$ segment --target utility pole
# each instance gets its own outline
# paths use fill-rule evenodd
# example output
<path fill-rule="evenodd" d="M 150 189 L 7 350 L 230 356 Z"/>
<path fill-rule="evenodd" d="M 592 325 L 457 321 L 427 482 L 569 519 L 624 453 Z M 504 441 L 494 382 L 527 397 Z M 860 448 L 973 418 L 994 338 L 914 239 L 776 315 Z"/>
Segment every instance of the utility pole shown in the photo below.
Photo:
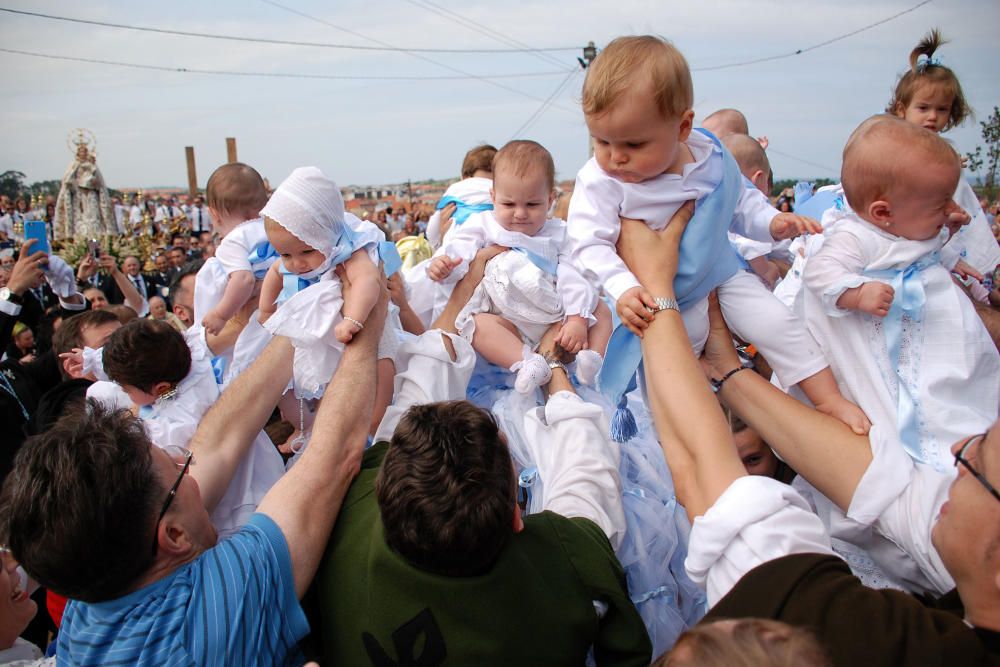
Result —
<path fill-rule="evenodd" d="M 233 137 L 226 137 L 227 157 L 227 163 L 233 163 L 238 162 L 237 156 L 236 139 Z"/>
<path fill-rule="evenodd" d="M 583 56 L 578 58 L 578 62 L 583 70 L 587 70 L 592 62 L 597 57 L 597 50 L 593 41 L 589 41 L 587 45 L 583 49 Z M 593 157 L 594 153 L 594 148 L 593 137 L 588 133 L 588 157 Z"/>
<path fill-rule="evenodd" d="M 198 192 L 196 173 L 194 146 L 187 146 L 185 148 L 187 167 L 189 194 L 192 197 L 197 196 Z"/>

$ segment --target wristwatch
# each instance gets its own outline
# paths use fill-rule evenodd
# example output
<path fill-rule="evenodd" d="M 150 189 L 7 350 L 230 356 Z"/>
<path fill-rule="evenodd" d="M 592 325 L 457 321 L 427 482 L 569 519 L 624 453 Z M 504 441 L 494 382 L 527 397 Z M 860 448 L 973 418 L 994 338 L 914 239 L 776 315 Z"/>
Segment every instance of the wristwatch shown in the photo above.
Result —
<path fill-rule="evenodd" d="M 674 310 L 679 312 L 679 304 L 675 299 L 663 297 L 654 297 L 654 302 L 656 303 L 656 307 L 652 312 L 659 312 L 665 310 Z"/>
<path fill-rule="evenodd" d="M 550 358 L 546 357 L 545 359 L 548 366 L 551 370 L 560 369 L 566 374 L 567 378 L 569 377 L 569 372 L 566 366 L 559 360 L 555 358 Z"/>
<path fill-rule="evenodd" d="M 8 287 L 0 288 L 0 300 L 7 301 L 19 305 L 23 305 L 23 300 L 21 296 L 12 292 Z"/>

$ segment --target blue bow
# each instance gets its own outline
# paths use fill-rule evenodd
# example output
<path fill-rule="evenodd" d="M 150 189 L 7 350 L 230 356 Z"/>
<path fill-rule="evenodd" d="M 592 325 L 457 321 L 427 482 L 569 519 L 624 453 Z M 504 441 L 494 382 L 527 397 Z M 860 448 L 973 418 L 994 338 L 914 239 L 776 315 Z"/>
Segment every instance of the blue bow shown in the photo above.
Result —
<path fill-rule="evenodd" d="M 256 280 L 263 280 L 271 266 L 279 257 L 278 253 L 269 242 L 265 241 L 256 246 L 247 257 L 251 266 L 251 270 Z"/>
<path fill-rule="evenodd" d="M 522 247 L 513 247 L 512 250 L 524 255 L 537 267 L 541 270 L 553 276 L 557 275 L 557 262 L 548 259 L 532 251 Z"/>
<path fill-rule="evenodd" d="M 283 266 L 280 271 L 283 279 L 283 286 L 276 303 L 283 303 L 288 300 L 296 294 L 310 286 L 319 282 L 320 277 L 308 278 L 303 278 L 296 274 L 286 271 Z"/>
<path fill-rule="evenodd" d="M 709 131 L 697 129 L 711 139 L 722 152 L 723 172 L 722 180 L 716 188 L 697 203 L 696 209 L 682 237 L 678 269 L 673 283 L 681 311 L 705 298 L 711 291 L 741 270 L 740 258 L 728 240 L 728 231 L 743 188 L 743 177 L 733 157 Z M 641 341 L 623 325 L 619 325 L 614 331 L 608 345 L 606 357 L 599 378 L 600 390 L 619 408 L 612 420 L 612 430 L 625 436 L 622 442 L 631 438 L 627 434 L 633 431 L 634 418 L 628 413 L 625 396 L 634 386 L 634 376 L 642 360 Z"/>
<path fill-rule="evenodd" d="M 920 452 L 919 419 L 917 403 L 908 388 L 899 368 L 902 343 L 904 315 L 916 323 L 922 319 L 926 299 L 921 271 L 940 262 L 939 252 L 935 251 L 900 270 L 891 269 L 865 272 L 866 276 L 890 281 L 894 294 L 893 302 L 884 320 L 883 329 L 890 361 L 896 374 L 898 390 L 897 403 L 897 423 L 903 447 L 914 460 L 928 464 Z"/>
<path fill-rule="evenodd" d="M 445 196 L 436 204 L 436 210 L 440 210 L 449 204 L 456 204 L 456 209 L 451 218 L 452 222 L 457 225 L 463 224 L 471 214 L 494 210 L 493 204 L 490 202 L 479 204 L 467 204 L 462 200 L 452 196 Z"/>
<path fill-rule="evenodd" d="M 383 264 L 383 270 L 387 278 L 391 276 L 402 268 L 403 262 L 401 257 L 395 244 L 389 241 L 384 241 L 379 243 L 379 256 Z"/>

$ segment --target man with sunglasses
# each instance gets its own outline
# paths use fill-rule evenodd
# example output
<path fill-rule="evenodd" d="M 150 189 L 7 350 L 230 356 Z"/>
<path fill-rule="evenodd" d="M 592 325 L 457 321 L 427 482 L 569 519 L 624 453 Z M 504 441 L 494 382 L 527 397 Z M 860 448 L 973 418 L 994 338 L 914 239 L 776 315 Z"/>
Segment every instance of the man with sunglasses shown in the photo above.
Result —
<path fill-rule="evenodd" d="M 299 603 L 314 575 L 347 488 L 359 468 L 373 407 L 376 352 L 388 299 L 384 290 L 369 322 L 346 349 L 318 410 L 310 443 L 300 462 L 271 488 L 246 526 L 235 535 L 219 542 L 209 517 L 290 380 L 293 350 L 289 340 L 277 337 L 253 366 L 231 385 L 202 421 L 188 449 L 153 447 L 138 421 L 128 413 L 108 413 L 95 403 L 79 410 L 30 442 L 0 494 L 0 537 L 35 580 L 72 600 L 67 606 L 58 640 L 58 664 L 204 664 L 235 665 L 301 663 L 298 644 L 309 628 Z"/>

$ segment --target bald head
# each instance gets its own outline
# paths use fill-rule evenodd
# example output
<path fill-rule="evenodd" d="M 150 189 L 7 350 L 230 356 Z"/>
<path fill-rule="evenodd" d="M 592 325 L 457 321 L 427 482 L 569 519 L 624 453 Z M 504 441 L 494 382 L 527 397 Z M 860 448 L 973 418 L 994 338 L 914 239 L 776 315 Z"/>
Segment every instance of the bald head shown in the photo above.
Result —
<path fill-rule="evenodd" d="M 841 179 L 848 202 L 855 211 L 861 213 L 874 201 L 888 198 L 894 188 L 911 180 L 912 174 L 930 164 L 943 164 L 954 167 L 956 178 L 960 175 L 960 161 L 954 149 L 936 133 L 891 115 L 879 114 L 863 121 L 848 139 L 843 155 Z"/>
<path fill-rule="evenodd" d="M 712 113 L 703 120 L 702 127 L 708 130 L 714 134 L 720 139 L 733 134 L 749 135 L 748 124 L 745 115 L 736 109 L 728 108 L 724 108 Z"/>
<path fill-rule="evenodd" d="M 766 194 L 767 190 L 766 184 L 770 169 L 769 161 L 765 152 L 758 141 L 745 134 L 732 134 L 721 139 L 722 144 L 730 151 L 744 176 L 750 180 Z"/>

